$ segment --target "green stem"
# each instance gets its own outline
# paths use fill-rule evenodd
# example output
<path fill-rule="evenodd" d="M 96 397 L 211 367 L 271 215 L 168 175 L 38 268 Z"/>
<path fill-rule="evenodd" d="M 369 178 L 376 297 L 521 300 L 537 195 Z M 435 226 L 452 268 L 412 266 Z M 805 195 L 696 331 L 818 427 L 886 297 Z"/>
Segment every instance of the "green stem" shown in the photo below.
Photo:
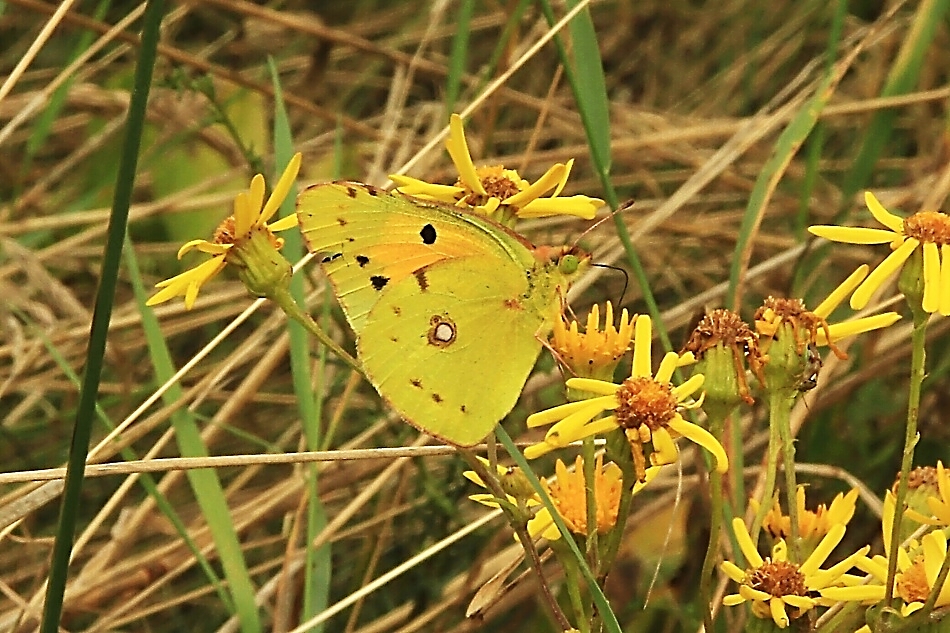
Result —
<path fill-rule="evenodd" d="M 81 499 L 85 465 L 98 396 L 99 387 L 123 244 L 125 239 L 138 155 L 144 126 L 147 100 L 151 84 L 162 17 L 165 12 L 165 0 L 148 0 L 143 18 L 143 28 L 126 126 L 126 132 L 119 164 L 97 295 L 90 330 L 86 364 L 69 454 L 59 521 L 54 544 L 40 630 L 44 633 L 56 633 L 59 628 L 68 571 Z"/>
<path fill-rule="evenodd" d="M 777 465 L 781 444 L 778 426 L 770 423 L 769 427 L 770 433 L 766 469 L 766 477 L 762 495 L 760 500 L 759 507 L 750 530 L 750 535 L 753 543 L 757 542 L 758 535 L 765 517 L 771 507 L 776 483 Z"/>
<path fill-rule="evenodd" d="M 797 488 L 794 464 L 795 447 L 790 425 L 790 414 L 796 391 L 791 391 L 780 390 L 772 393 L 770 401 L 770 424 L 778 428 L 779 435 L 783 453 L 783 467 L 790 526 L 788 542 L 791 562 L 801 562 L 799 555 L 799 520 L 797 512 L 796 496 Z"/>
<path fill-rule="evenodd" d="M 291 295 L 289 289 L 283 286 L 277 286 L 268 297 L 276 303 L 290 317 L 302 325 L 323 344 L 354 370 L 366 378 L 364 371 L 360 363 L 339 346 L 313 319 L 310 314 L 301 308 Z"/>
<path fill-rule="evenodd" d="M 895 512 L 890 537 L 890 553 L 884 603 L 888 603 L 892 598 L 898 558 L 896 553 L 900 544 L 900 532 L 908 488 L 908 477 L 913 461 L 914 451 L 917 440 L 917 426 L 922 382 L 924 377 L 925 361 L 925 346 L 926 332 L 929 316 L 921 310 L 914 310 L 914 327 L 912 335 L 912 356 L 908 400 L 908 407 L 904 447 L 895 503 Z"/>
<path fill-rule="evenodd" d="M 714 468 L 709 468 L 710 496 L 710 530 L 709 539 L 700 577 L 700 598 L 703 605 L 703 615 L 705 630 L 709 632 L 714 632 L 714 617 L 712 611 L 712 586 L 713 576 L 719 552 L 719 544 L 722 527 L 724 506 L 723 501 L 723 475 Z M 728 407 L 710 407 L 707 411 L 709 430 L 718 441 L 722 441 L 725 428 L 725 421 L 729 414 Z"/>
<path fill-rule="evenodd" d="M 562 630 L 568 630 L 572 628 L 567 618 L 550 589 L 543 568 L 538 552 L 528 532 L 524 518 L 516 516 L 513 509 L 504 503 L 498 504 L 515 533 L 526 554 L 526 559 L 537 577 L 543 598 Z M 502 500 L 508 498 L 497 477 L 497 472 L 488 470 L 476 457 L 472 450 L 458 447 L 457 451 L 482 480 L 486 486 L 497 499 Z"/>

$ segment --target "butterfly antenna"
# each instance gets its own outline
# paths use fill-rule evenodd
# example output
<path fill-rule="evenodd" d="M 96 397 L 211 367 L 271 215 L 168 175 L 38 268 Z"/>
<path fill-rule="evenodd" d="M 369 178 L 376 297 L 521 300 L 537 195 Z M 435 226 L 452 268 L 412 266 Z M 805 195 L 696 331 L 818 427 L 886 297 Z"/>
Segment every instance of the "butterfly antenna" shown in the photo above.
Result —
<path fill-rule="evenodd" d="M 612 211 L 591 225 L 582 233 L 578 237 L 575 241 L 574 246 L 576 247 L 580 240 L 604 223 L 608 220 L 614 218 L 617 214 L 628 211 L 634 204 L 635 200 L 631 199 L 620 205 L 617 209 Z"/>
<path fill-rule="evenodd" d="M 649 584 L 644 601 L 644 609 L 649 604 L 653 590 L 657 581 L 664 558 L 667 552 L 676 521 L 676 513 L 679 508 L 682 499 L 683 485 L 683 477 L 682 458 L 676 461 L 677 467 L 677 484 L 674 503 L 671 513 L 667 531 L 660 552 L 660 556 Z"/>
<path fill-rule="evenodd" d="M 621 273 L 624 278 L 624 284 L 618 300 L 615 305 L 619 306 L 623 305 L 623 300 L 629 284 L 629 275 L 625 269 L 607 264 L 594 263 L 590 266 L 613 270 Z"/>

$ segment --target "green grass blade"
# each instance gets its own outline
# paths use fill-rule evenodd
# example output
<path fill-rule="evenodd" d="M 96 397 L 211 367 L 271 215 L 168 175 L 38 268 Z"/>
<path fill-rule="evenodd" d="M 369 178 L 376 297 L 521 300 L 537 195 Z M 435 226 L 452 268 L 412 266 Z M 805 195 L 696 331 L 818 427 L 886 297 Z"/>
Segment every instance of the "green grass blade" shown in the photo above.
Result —
<path fill-rule="evenodd" d="M 67 576 L 81 497 L 85 465 L 101 375 L 123 244 L 125 237 L 134 180 L 159 36 L 159 29 L 165 6 L 164 0 L 149 0 L 143 18 L 142 39 L 136 66 L 134 87 L 131 97 L 121 161 L 119 166 L 99 284 L 91 326 L 85 368 L 67 465 L 67 472 L 40 629 L 42 633 L 56 633 L 59 627 Z"/>
<path fill-rule="evenodd" d="M 172 504 L 159 489 L 154 477 L 149 473 L 141 473 L 138 477 L 138 482 L 167 519 L 185 544 L 192 553 L 222 602 L 233 612 L 231 599 L 206 556 L 202 552 L 200 547 L 189 534 L 187 526 L 175 510 Z M 144 310 L 147 294 L 142 283 L 141 278 L 131 242 L 127 242 L 127 248 L 124 249 L 125 261 L 137 300 L 143 316 L 143 327 L 146 332 L 151 332 L 161 340 L 161 335 L 157 320 L 152 312 Z M 67 379 L 79 389 L 81 386 L 81 379 L 74 371 L 67 358 L 65 358 L 41 329 L 37 328 L 36 332 L 51 357 Z M 97 402 L 96 415 L 103 427 L 109 432 L 113 431 L 116 425 L 101 406 Z M 130 448 L 125 446 L 119 453 L 125 461 L 133 461 L 142 458 Z M 30 321 L 26 315 L 21 315 L 25 322 Z"/>
<path fill-rule="evenodd" d="M 448 74 L 446 80 L 446 92 L 444 100 L 446 112 L 446 117 L 453 112 L 461 90 L 462 79 L 464 75 L 471 32 L 471 20 L 474 10 L 475 0 L 462 0 L 458 9 L 455 26 L 455 34 L 453 38 L 448 67 Z"/>
<path fill-rule="evenodd" d="M 566 544 L 574 555 L 576 563 L 585 579 L 592 598 L 597 608 L 606 630 L 610 633 L 622 633 L 622 629 L 588 565 L 585 557 L 578 547 L 560 515 L 543 488 L 537 476 L 533 471 L 524 456 L 504 429 L 502 425 L 498 425 L 495 430 L 496 435 L 501 443 L 529 481 L 549 512 L 553 521 L 557 526 L 563 537 L 559 540 Z"/>
<path fill-rule="evenodd" d="M 908 93 L 917 84 L 926 56 L 940 25 L 945 20 L 950 0 L 925 0 L 919 4 L 915 18 L 894 64 L 890 70 L 880 97 L 889 97 Z M 869 126 L 861 147 L 845 180 L 842 189 L 842 204 L 847 205 L 859 189 L 866 186 L 877 161 L 891 137 L 895 121 L 899 112 L 896 108 L 876 112 Z"/>
<path fill-rule="evenodd" d="M 300 619 L 308 620 L 328 607 L 332 565 L 330 543 L 324 544 L 315 550 L 308 545 L 326 528 L 328 519 L 326 510 L 320 500 L 316 464 L 309 464 L 307 468 L 308 484 L 307 541 L 306 560 L 304 568 L 304 593 Z M 292 381 L 308 450 L 320 450 L 324 441 L 321 436 L 322 398 L 314 393 L 310 354 L 310 337 L 302 325 L 294 320 L 288 320 Z M 293 142 L 277 68 L 272 58 L 267 59 L 275 94 L 274 116 L 275 173 L 280 174 L 293 155 Z M 292 262 L 301 258 L 305 252 L 300 231 L 289 231 L 284 234 L 284 253 Z M 303 277 L 298 274 L 291 279 L 290 291 L 295 301 L 303 307 L 306 301 Z M 295 188 L 281 206 L 280 213 L 282 217 L 295 213 Z M 320 625 L 313 631 L 321 631 L 325 628 Z"/>

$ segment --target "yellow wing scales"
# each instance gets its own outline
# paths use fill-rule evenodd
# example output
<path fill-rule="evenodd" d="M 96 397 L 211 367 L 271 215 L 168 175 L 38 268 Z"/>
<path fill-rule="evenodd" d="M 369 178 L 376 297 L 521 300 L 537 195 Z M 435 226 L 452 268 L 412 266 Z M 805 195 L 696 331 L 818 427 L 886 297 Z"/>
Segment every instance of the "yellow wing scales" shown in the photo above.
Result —
<path fill-rule="evenodd" d="M 457 445 L 471 446 L 483 439 L 514 406 L 541 350 L 541 338 L 546 338 L 561 312 L 563 297 L 582 260 L 586 267 L 587 258 L 564 248 L 535 248 L 518 235 L 486 218 L 443 205 L 391 194 L 361 183 L 342 182 L 311 186 L 298 197 L 298 220 L 309 249 L 318 257 L 357 336 L 357 349 L 366 374 L 379 393 L 403 418 L 421 430 Z M 561 267 L 569 253 L 574 259 L 571 266 Z"/>
<path fill-rule="evenodd" d="M 357 334 L 361 332 L 368 314 L 383 288 L 408 276 L 415 270 L 436 262 L 459 257 L 482 255 L 486 260 L 513 259 L 526 266 L 531 266 L 530 245 L 486 219 L 451 207 L 398 196 L 365 184 L 352 182 L 336 182 L 311 186 L 299 194 L 297 208 L 301 229 L 309 250 L 318 256 L 335 289 L 349 322 Z"/>
<path fill-rule="evenodd" d="M 485 260 L 471 257 L 432 264 L 389 288 L 371 312 L 357 343 L 361 360 L 373 385 L 405 419 L 427 433 L 463 446 L 473 445 L 483 439 L 515 405 L 542 346 L 537 334 L 546 335 L 560 310 L 555 296 L 524 298 L 529 286 L 523 270 L 509 261 L 492 265 L 490 276 L 485 274 Z M 457 287 L 461 283 L 465 291 L 457 294 L 437 289 Z"/>

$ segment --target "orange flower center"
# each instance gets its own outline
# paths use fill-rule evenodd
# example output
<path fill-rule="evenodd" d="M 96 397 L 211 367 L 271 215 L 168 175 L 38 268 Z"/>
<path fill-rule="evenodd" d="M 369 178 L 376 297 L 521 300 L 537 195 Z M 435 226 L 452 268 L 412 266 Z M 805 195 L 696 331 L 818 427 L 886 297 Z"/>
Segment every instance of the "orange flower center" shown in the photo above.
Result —
<path fill-rule="evenodd" d="M 938 478 L 938 472 L 936 468 L 932 466 L 921 466 L 915 468 L 908 473 L 908 489 L 915 490 L 921 487 L 929 487 L 935 490 L 939 487 Z M 900 478 L 899 474 L 892 486 L 892 491 L 896 494 Z"/>
<path fill-rule="evenodd" d="M 506 173 L 506 171 L 502 165 L 496 165 L 477 168 L 476 173 L 488 195 L 481 195 L 467 188 L 462 201 L 471 206 L 483 206 L 490 198 L 496 198 L 502 202 L 520 192 L 517 182 L 513 181 Z M 455 186 L 465 187 L 464 183 L 459 180 Z"/>
<path fill-rule="evenodd" d="M 236 238 L 235 233 L 235 219 L 233 215 L 230 215 L 222 221 L 214 231 L 212 239 L 212 243 L 221 245 L 232 244 L 234 243 Z"/>
<path fill-rule="evenodd" d="M 950 244 L 950 217 L 943 213 L 934 211 L 921 211 L 903 220 L 903 231 L 904 235 L 918 239 L 922 243 L 930 242 L 939 245 L 945 245 Z"/>
<path fill-rule="evenodd" d="M 790 595 L 802 596 L 806 595 L 805 579 L 798 566 L 786 561 L 772 561 L 767 558 L 762 565 L 748 575 L 749 586 L 753 588 L 767 593 L 772 596 L 779 597 Z"/>
<path fill-rule="evenodd" d="M 652 431 L 664 427 L 676 416 L 677 402 L 672 393 L 672 386 L 668 383 L 660 383 L 650 377 L 639 377 L 626 379 L 616 393 L 619 405 L 615 412 L 618 426 L 625 429 L 638 429 L 645 424 Z"/>
<path fill-rule="evenodd" d="M 927 600 L 930 590 L 925 571 L 923 561 L 923 557 L 919 557 L 910 567 L 903 572 L 897 575 L 896 582 L 896 589 L 899 596 L 907 603 L 918 601 L 923 602 Z"/>

